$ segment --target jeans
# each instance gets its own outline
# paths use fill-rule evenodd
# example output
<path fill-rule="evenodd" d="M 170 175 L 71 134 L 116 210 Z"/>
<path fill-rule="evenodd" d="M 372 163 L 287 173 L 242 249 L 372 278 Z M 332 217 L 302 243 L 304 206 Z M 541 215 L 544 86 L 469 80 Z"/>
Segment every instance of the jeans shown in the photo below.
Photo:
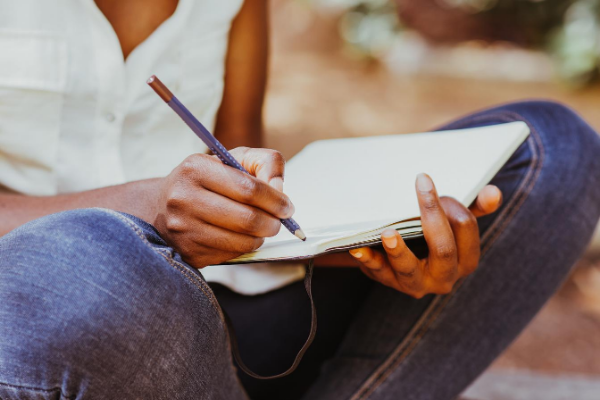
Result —
<path fill-rule="evenodd" d="M 316 269 L 314 291 L 320 319 L 317 338 L 298 369 L 292 376 L 273 381 L 257 381 L 236 373 L 225 328 L 223 308 L 232 316 L 244 359 L 257 373 L 278 373 L 289 365 L 308 330 L 309 310 L 301 282 L 260 296 L 244 297 L 217 285 L 208 286 L 200 272 L 190 267 L 163 241 L 152 226 L 132 216 L 102 209 L 75 210 L 48 216 L 29 223 L 0 238 L 0 399 L 147 399 L 230 399 L 261 398 L 292 399 L 453 399 L 504 350 L 556 290 L 587 245 L 600 214 L 600 137 L 571 110 L 554 103 L 534 101 L 507 105 L 473 114 L 441 129 L 454 129 L 522 120 L 530 125 L 531 135 L 493 180 L 504 193 L 504 203 L 498 213 L 479 219 L 483 254 L 477 271 L 457 284 L 450 295 L 433 295 L 417 300 L 362 277 L 357 270 Z"/>

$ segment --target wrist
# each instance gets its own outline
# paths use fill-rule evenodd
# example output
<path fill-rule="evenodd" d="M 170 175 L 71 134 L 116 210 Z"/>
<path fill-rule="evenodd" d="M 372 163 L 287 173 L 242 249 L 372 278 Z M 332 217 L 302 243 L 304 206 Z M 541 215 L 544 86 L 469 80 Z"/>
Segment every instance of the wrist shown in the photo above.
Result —
<path fill-rule="evenodd" d="M 132 183 L 135 185 L 135 190 L 130 192 L 130 198 L 128 203 L 131 205 L 131 209 L 125 211 L 151 224 L 154 224 L 158 213 L 160 200 L 164 178 L 153 178 Z"/>

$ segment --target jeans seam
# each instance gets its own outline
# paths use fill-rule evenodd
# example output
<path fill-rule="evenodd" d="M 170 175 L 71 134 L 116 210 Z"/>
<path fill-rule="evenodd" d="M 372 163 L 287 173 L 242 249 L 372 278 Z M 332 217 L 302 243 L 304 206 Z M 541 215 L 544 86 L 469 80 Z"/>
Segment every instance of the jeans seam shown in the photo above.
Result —
<path fill-rule="evenodd" d="M 237 376 L 237 371 L 234 365 L 232 356 L 231 339 L 229 330 L 227 328 L 223 311 L 212 293 L 211 289 L 208 295 L 203 289 L 201 289 L 205 295 L 209 296 L 209 298 L 216 310 L 222 323 L 224 333 L 226 338 L 225 342 L 228 349 L 228 353 L 230 356 L 230 365 L 232 369 L 234 376 Z M 186 266 L 174 260 L 165 254 L 161 251 L 159 251 L 162 255 L 174 268 L 178 270 L 191 281 L 196 280 L 202 284 L 206 284 L 198 276 L 193 274 L 188 270 Z"/>
<path fill-rule="evenodd" d="M 116 216 L 128 225 L 139 238 L 152 250 L 163 257 L 171 266 L 185 277 L 188 281 L 201 290 L 203 294 L 207 297 L 218 315 L 222 325 L 226 340 L 225 340 L 229 356 L 230 354 L 230 365 L 233 371 L 234 376 L 238 376 L 233 361 L 231 347 L 231 340 L 229 330 L 228 331 L 223 311 L 218 303 L 214 294 L 208 285 L 198 276 L 189 271 L 188 267 L 181 263 L 173 259 L 168 251 L 154 248 L 146 238 L 140 228 L 134 223 L 122 215 L 112 210 L 107 209 L 108 212 Z"/>
<path fill-rule="evenodd" d="M 122 215 L 110 209 L 105 209 L 105 211 L 117 217 L 127 225 L 142 241 L 147 247 L 157 254 L 162 256 L 168 263 L 184 276 L 195 286 L 203 292 L 203 293 L 209 300 L 218 313 L 223 323 L 225 322 L 222 312 L 219 305 L 207 284 L 199 277 L 188 271 L 187 267 L 171 258 L 162 251 L 153 247 L 144 235 L 140 228 L 134 223 Z M 179 265 L 178 267 L 175 263 Z"/>
<path fill-rule="evenodd" d="M 545 157 L 544 147 L 539 134 L 533 125 L 528 124 L 531 134 L 531 139 L 527 141 L 532 154 L 532 158 L 531 163 L 526 174 L 518 188 L 514 197 L 520 196 L 518 202 L 512 207 L 507 207 L 502 214 L 497 217 L 492 225 L 488 229 L 482 238 L 482 256 L 487 253 L 498 237 L 506 228 L 520 209 L 538 180 Z M 509 113 L 515 116 L 519 115 L 515 113 Z"/>
<path fill-rule="evenodd" d="M 158 253 L 173 267 L 176 269 L 187 278 L 204 293 L 211 303 L 220 314 L 220 318 L 224 324 L 225 323 L 224 314 L 223 316 L 222 311 L 212 291 L 205 282 L 198 276 L 189 271 L 187 267 L 172 258 L 167 250 L 153 249 Z"/>
<path fill-rule="evenodd" d="M 391 354 L 378 369 L 369 376 L 350 399 L 355 400 L 366 399 L 383 383 L 402 361 L 408 357 L 421 341 L 430 328 L 467 279 L 466 277 L 457 283 L 449 295 L 437 295 L 407 335 L 392 352 Z M 525 121 L 529 127 L 533 140 L 527 141 L 532 153 L 532 158 L 527 171 L 521 183 L 505 209 L 488 229 L 482 238 L 482 248 L 481 259 L 485 255 L 519 210 L 533 188 L 539 176 L 544 157 L 544 147 L 538 132 L 532 125 Z M 498 114 L 483 116 L 469 119 L 457 125 L 456 130 L 468 123 L 488 121 L 503 121 L 508 122 L 525 120 L 518 114 L 508 110 Z M 536 151 L 536 145 L 539 146 L 539 155 Z M 493 237 L 491 231 L 495 232 Z"/>
<path fill-rule="evenodd" d="M 3 382 L 0 382 L 0 386 L 3 386 L 9 388 L 27 390 L 31 391 L 48 393 L 53 392 L 58 392 L 60 395 L 60 397 L 69 400 L 76 399 L 77 395 L 69 396 L 64 393 L 60 387 L 55 387 L 50 389 L 46 389 L 35 387 L 30 387 L 28 386 L 11 384 Z M 0 396 L 0 400 L 2 399 Z"/>

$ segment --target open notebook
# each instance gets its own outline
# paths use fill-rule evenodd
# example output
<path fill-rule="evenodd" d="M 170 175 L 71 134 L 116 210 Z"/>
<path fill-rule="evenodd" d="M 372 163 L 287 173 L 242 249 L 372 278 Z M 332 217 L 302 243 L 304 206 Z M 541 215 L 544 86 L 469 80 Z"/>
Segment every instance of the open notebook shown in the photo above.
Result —
<path fill-rule="evenodd" d="M 474 201 L 478 193 L 493 177 L 530 133 L 527 125 L 521 121 L 505 124 L 461 130 L 319 141 L 310 144 L 287 163 L 284 192 L 289 195 L 296 208 L 294 217 L 308 237 L 304 243 L 283 228 L 277 236 L 267 239 L 259 249 L 226 262 L 230 264 L 265 261 L 304 259 L 331 252 L 380 243 L 380 232 L 389 227 L 395 228 L 405 239 L 422 235 L 418 205 L 414 187 L 417 173 L 425 172 L 433 178 L 440 196 L 451 196 L 468 206 Z"/>

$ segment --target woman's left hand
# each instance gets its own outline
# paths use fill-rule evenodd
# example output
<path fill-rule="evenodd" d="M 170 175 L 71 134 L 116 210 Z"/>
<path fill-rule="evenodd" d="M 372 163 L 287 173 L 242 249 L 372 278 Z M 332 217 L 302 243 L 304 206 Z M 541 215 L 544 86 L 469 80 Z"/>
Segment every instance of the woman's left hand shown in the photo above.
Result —
<path fill-rule="evenodd" d="M 479 194 L 474 204 L 468 209 L 456 200 L 448 197 L 439 198 L 432 180 L 427 174 L 419 174 L 416 183 L 416 190 L 420 208 L 423 233 L 429 249 L 429 256 L 424 259 L 418 259 L 408 248 L 396 230 L 388 229 L 381 233 L 385 254 L 367 247 L 351 250 L 350 254 L 357 260 L 362 271 L 372 279 L 419 299 L 428 293 L 445 294 L 450 293 L 457 280 L 473 272 L 478 265 L 480 254 L 480 246 L 479 233 L 476 218 L 497 211 L 502 201 L 501 191 L 495 186 L 488 185 Z"/>

